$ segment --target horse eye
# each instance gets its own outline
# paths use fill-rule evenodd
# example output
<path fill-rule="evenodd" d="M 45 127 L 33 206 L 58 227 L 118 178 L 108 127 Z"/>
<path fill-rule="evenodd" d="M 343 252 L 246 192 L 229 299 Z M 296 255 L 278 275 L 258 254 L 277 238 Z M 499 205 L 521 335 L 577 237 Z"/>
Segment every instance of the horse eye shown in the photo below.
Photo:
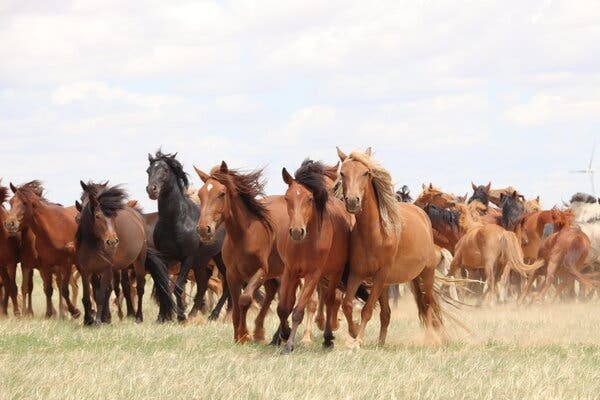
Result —
<path fill-rule="evenodd" d="M 340 173 L 340 177 L 344 178 L 342 177 L 346 176 L 341 172 Z"/>
<path fill-rule="evenodd" d="M 218 196 L 218 198 L 224 198 L 225 196 L 225 192 L 221 192 Z"/>
<path fill-rule="evenodd" d="M 362 175 L 364 176 L 368 176 L 369 175 L 369 171 L 367 171 Z"/>

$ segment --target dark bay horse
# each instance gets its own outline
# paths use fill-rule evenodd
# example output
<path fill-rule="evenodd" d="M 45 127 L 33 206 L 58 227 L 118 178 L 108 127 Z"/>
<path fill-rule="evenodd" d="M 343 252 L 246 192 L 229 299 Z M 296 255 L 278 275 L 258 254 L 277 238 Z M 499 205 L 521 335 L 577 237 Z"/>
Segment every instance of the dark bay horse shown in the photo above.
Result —
<path fill-rule="evenodd" d="M 0 307 L 0 315 L 7 315 L 9 298 L 12 300 L 13 312 L 15 316 L 20 316 L 21 314 L 17 298 L 16 274 L 18 259 L 19 237 L 10 235 L 4 228 L 4 222 L 7 216 L 7 210 L 3 207 L 8 197 L 8 188 L 0 185 L 0 221 L 3 225 L 0 229 L 0 277 L 3 283 L 4 289 L 2 296 Z"/>
<path fill-rule="evenodd" d="M 200 215 L 200 208 L 185 194 L 189 184 L 188 175 L 184 172 L 182 164 L 176 159 L 176 154 L 163 154 L 159 149 L 154 156 L 148 154 L 149 166 L 147 170 L 148 182 L 146 189 L 150 199 L 158 201 L 158 219 L 154 228 L 153 239 L 156 248 L 170 265 L 179 261 L 181 267 L 175 286 L 175 293 L 177 301 L 177 315 L 179 320 L 186 320 L 182 297 L 183 285 L 187 279 L 189 271 L 193 268 L 197 286 L 197 290 L 190 316 L 194 315 L 201 309 L 203 298 L 207 288 L 209 277 L 206 266 L 212 257 L 223 276 L 226 272 L 221 253 L 225 232 L 224 228 L 220 227 L 216 233 L 213 242 L 206 244 L 201 243 L 196 228 Z M 219 317 L 213 313 L 210 318 Z"/>
<path fill-rule="evenodd" d="M 75 207 L 65 207 L 50 202 L 42 197 L 42 188 L 40 182 L 34 181 L 16 188 L 11 182 L 10 186 L 15 195 L 10 199 L 11 209 L 4 224 L 5 228 L 12 234 L 16 234 L 26 228 L 30 228 L 35 236 L 35 244 L 46 297 L 46 316 L 50 317 L 56 313 L 52 303 L 53 286 L 52 281 L 52 274 L 56 273 L 60 288 L 60 293 L 65 301 L 71 315 L 76 318 L 80 315 L 80 311 L 74 306 L 69 297 L 69 284 L 75 263 L 75 256 L 72 244 L 74 242 L 77 225 L 75 219 L 77 212 Z M 59 307 L 59 313 L 62 317 L 62 307 Z"/>
<path fill-rule="evenodd" d="M 108 298 L 112 287 L 113 272 L 126 269 L 133 264 L 137 282 L 137 294 L 138 300 L 136 318 L 136 322 L 143 322 L 142 303 L 145 285 L 146 268 L 150 272 L 155 282 L 156 292 L 159 303 L 159 312 L 158 321 L 162 322 L 171 319 L 173 301 L 170 297 L 167 270 L 157 252 L 148 248 L 146 241 L 146 225 L 139 211 L 126 205 L 126 193 L 117 186 L 109 187 L 105 184 L 84 183 L 80 181 L 84 193 L 81 204 L 76 204 L 80 214 L 75 243 L 77 260 L 80 267 L 83 285 L 84 323 L 89 326 L 94 323 L 91 312 L 91 303 L 89 289 L 90 278 L 94 275 L 98 276 L 99 286 L 95 288 L 96 294 L 97 310 L 95 322 L 98 325 L 105 320 L 108 309 Z"/>
<path fill-rule="evenodd" d="M 288 354 L 293 350 L 296 331 L 304 316 L 305 309 L 319 282 L 324 278 L 328 281 L 326 289 L 322 294 L 326 309 L 326 318 L 324 334 L 324 347 L 332 347 L 334 338 L 332 330 L 333 320 L 337 315 L 335 308 L 336 289 L 341 280 L 348 258 L 348 250 L 351 227 L 350 215 L 345 211 L 342 201 L 330 195 L 324 179 L 325 167 L 322 163 L 305 160 L 292 178 L 285 168 L 282 171 L 283 180 L 288 186 L 285 197 L 289 219 L 288 235 L 278 243 L 278 248 L 284 262 L 284 271 L 281 278 L 280 299 L 278 307 L 282 336 L 287 335 L 287 340 L 281 354 Z M 296 291 L 300 278 L 306 279 L 296 304 Z M 292 312 L 292 325 L 291 332 L 287 332 L 287 319 Z"/>
<path fill-rule="evenodd" d="M 444 339 L 446 334 L 443 328 L 442 314 L 434 284 L 436 266 L 444 260 L 441 251 L 434 245 L 431 224 L 425 212 L 415 205 L 395 201 L 390 173 L 372 158 L 370 147 L 365 153 L 353 152 L 348 156 L 338 148 L 338 155 L 342 163 L 340 174 L 342 181 L 344 199 L 347 211 L 356 215 L 356 224 L 351 234 L 350 249 L 350 271 L 347 290 L 343 305 L 351 336 L 356 338 L 354 345 L 361 346 L 364 340 L 364 330 L 373 313 L 374 304 L 382 295 L 381 306 L 379 343 L 384 345 L 390 318 L 390 311 L 385 286 L 398 283 L 411 282 L 420 320 L 425 326 L 428 332 L 434 333 L 432 340 Z M 373 284 L 370 296 L 362 310 L 360 327 L 356 326 L 352 314 L 353 309 L 352 300 L 360 283 L 368 277 L 373 277 Z"/>
<path fill-rule="evenodd" d="M 264 341 L 264 319 L 277 290 L 278 285 L 275 278 L 279 277 L 283 269 L 283 264 L 276 247 L 277 234 L 282 225 L 281 220 L 286 221 L 285 204 L 282 198 L 273 197 L 263 200 L 258 197 L 264 195 L 264 185 L 261 170 L 245 174 L 229 168 L 223 160 L 220 166 L 213 167 L 209 175 L 195 168 L 197 174 L 204 183 L 197 193 L 203 208 L 197 224 L 197 231 L 202 241 L 206 243 L 214 242 L 217 232 L 224 227 L 227 232 L 223 245 L 223 256 L 226 266 L 226 278 L 229 286 L 233 304 L 232 320 L 234 329 L 234 340 L 243 344 L 251 339 L 246 323 L 246 316 L 256 289 L 264 283 L 266 291 L 261 309 L 255 320 L 254 341 Z M 243 284 L 247 285 L 242 293 Z"/>

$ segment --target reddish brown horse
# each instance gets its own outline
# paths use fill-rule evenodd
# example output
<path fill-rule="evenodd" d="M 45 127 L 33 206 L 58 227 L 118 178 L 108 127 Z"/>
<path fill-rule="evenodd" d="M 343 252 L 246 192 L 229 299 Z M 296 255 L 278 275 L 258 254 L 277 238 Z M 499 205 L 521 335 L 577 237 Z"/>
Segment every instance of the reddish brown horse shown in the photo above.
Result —
<path fill-rule="evenodd" d="M 280 299 L 278 310 L 283 338 L 288 337 L 281 354 L 288 354 L 293 350 L 295 334 L 304 316 L 305 309 L 320 280 L 324 278 L 328 281 L 327 289 L 322 293 L 326 309 L 326 320 L 324 334 L 324 347 L 333 347 L 332 326 L 337 315 L 335 311 L 335 294 L 348 260 L 348 248 L 351 228 L 349 215 L 345 211 L 342 202 L 329 194 L 328 188 L 324 179 L 325 167 L 322 163 L 305 160 L 302 165 L 296 172 L 294 178 L 284 168 L 282 172 L 284 182 L 288 185 L 285 197 L 289 219 L 289 232 L 284 239 L 278 242 L 278 248 L 285 265 L 281 280 Z M 296 304 L 296 291 L 300 278 L 306 279 Z M 292 327 L 289 333 L 287 326 L 287 319 L 292 312 Z"/>
<path fill-rule="evenodd" d="M 280 276 L 283 269 L 283 263 L 276 248 L 276 237 L 280 229 L 286 229 L 282 221 L 286 221 L 287 215 L 283 196 L 272 196 L 264 200 L 256 197 L 264 195 L 264 184 L 261 180 L 262 174 L 260 170 L 245 174 L 229 169 L 224 160 L 220 166 L 214 167 L 209 175 L 196 168 L 194 168 L 204 184 L 197 192 L 202 206 L 197 227 L 198 234 L 203 242 L 208 243 L 212 241 L 218 227 L 223 223 L 227 232 L 223 244 L 222 253 L 226 268 L 226 277 L 233 303 L 232 315 L 234 331 L 234 340 L 241 343 L 247 342 L 250 338 L 246 322 L 246 316 L 256 289 L 265 283 L 266 295 L 255 322 L 254 341 L 264 341 L 264 319 L 277 290 L 276 278 Z M 242 293 L 244 282 L 247 286 Z"/>
<path fill-rule="evenodd" d="M 17 298 L 16 273 L 18 258 L 19 238 L 15 236 L 10 236 L 2 223 L 2 228 L 0 228 L 0 277 L 3 283 L 4 289 L 0 306 L 0 315 L 7 315 L 8 311 L 8 305 L 9 297 L 12 301 L 14 315 L 19 316 L 21 315 Z M 8 197 L 8 188 L 0 185 L 0 223 L 6 221 L 7 211 L 3 206 Z"/>
<path fill-rule="evenodd" d="M 443 331 L 442 313 L 434 287 L 435 270 L 440 260 L 440 252 L 434 246 L 431 224 L 426 214 L 418 207 L 411 204 L 397 202 L 395 198 L 390 174 L 380 165 L 372 159 L 370 147 L 365 153 L 354 152 L 347 156 L 338 147 L 338 154 L 342 163 L 340 172 L 346 209 L 356 216 L 356 224 L 351 234 L 350 251 L 350 271 L 347 290 L 343 305 L 351 336 L 356 338 L 355 345 L 360 346 L 364 340 L 364 330 L 373 313 L 374 304 L 381 296 L 385 296 L 382 308 L 379 343 L 384 344 L 390 317 L 390 311 L 385 286 L 398 283 L 411 282 L 413 292 L 418 309 L 420 319 L 429 332 L 445 335 Z M 362 310 L 360 327 L 357 327 L 352 318 L 352 300 L 361 282 L 368 277 L 373 277 L 372 290 L 368 300 Z"/>
<path fill-rule="evenodd" d="M 523 215 L 523 229 L 527 237 L 527 241 L 522 244 L 525 260 L 530 263 L 537 260 L 539 251 L 543 241 L 545 228 L 551 227 L 550 233 L 558 231 L 564 227 L 570 225 L 573 217 L 571 211 L 563 211 L 556 208 L 552 208 L 554 209 L 535 212 Z"/>
<path fill-rule="evenodd" d="M 76 234 L 76 254 L 81 273 L 83 285 L 84 324 L 89 325 L 109 321 L 108 300 L 111 289 L 114 271 L 124 270 L 133 265 L 137 282 L 137 305 L 136 322 L 143 322 L 142 303 L 145 285 L 146 267 L 153 277 L 160 306 L 158 322 L 172 319 L 172 300 L 170 296 L 167 269 L 157 253 L 148 249 L 146 239 L 146 225 L 139 211 L 126 205 L 126 193 L 117 186 L 109 187 L 105 184 L 80 183 L 83 189 L 82 204 L 76 203 L 77 208 L 80 212 L 79 222 Z M 93 275 L 97 275 L 99 287 L 95 287 L 97 308 L 95 322 L 91 315 L 90 280 Z"/>
<path fill-rule="evenodd" d="M 35 181 L 17 188 L 11 182 L 10 186 L 15 195 L 10 199 L 11 209 L 5 222 L 5 227 L 11 234 L 15 234 L 25 228 L 29 227 L 35 236 L 35 244 L 39 260 L 39 266 L 43 281 L 46 298 L 46 316 L 50 317 L 56 313 L 52 303 L 53 288 L 52 283 L 52 274 L 56 273 L 60 288 L 60 292 L 67 305 L 68 310 L 75 319 L 80 315 L 80 311 L 74 306 L 69 297 L 69 283 L 75 262 L 74 253 L 72 246 L 77 228 L 75 217 L 77 212 L 74 206 L 66 208 L 48 201 L 41 196 L 41 185 Z M 59 307 L 59 312 L 62 317 L 62 307 Z"/>

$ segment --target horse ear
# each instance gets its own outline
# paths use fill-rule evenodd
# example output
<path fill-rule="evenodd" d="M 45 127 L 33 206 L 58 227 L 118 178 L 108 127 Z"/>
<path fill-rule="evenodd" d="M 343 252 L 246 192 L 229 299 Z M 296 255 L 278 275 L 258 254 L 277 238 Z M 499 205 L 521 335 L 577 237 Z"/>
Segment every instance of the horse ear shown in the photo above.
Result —
<path fill-rule="evenodd" d="M 471 181 L 472 187 L 472 188 L 474 191 L 477 190 L 477 186 L 472 182 Z"/>
<path fill-rule="evenodd" d="M 82 211 L 82 207 L 81 203 L 78 203 L 80 202 L 76 200 L 75 202 L 75 206 L 78 211 L 80 212 Z"/>
<path fill-rule="evenodd" d="M 425 190 L 427 187 L 425 183 L 422 183 L 422 190 Z"/>
<path fill-rule="evenodd" d="M 87 192 L 88 190 L 88 185 L 87 185 L 81 180 L 80 179 L 80 184 L 83 190 Z"/>
<path fill-rule="evenodd" d="M 222 161 L 222 162 L 220 166 L 220 171 L 224 173 L 228 173 L 229 171 L 228 167 L 225 161 Z"/>
<path fill-rule="evenodd" d="M 196 167 L 194 165 L 194 169 L 197 174 L 204 183 L 210 178 L 210 176 L 202 171 Z"/>
<path fill-rule="evenodd" d="M 540 201 L 540 196 L 538 195 L 535 200 L 536 201 L 539 203 Z"/>
<path fill-rule="evenodd" d="M 518 195 L 517 191 L 515 190 L 514 192 L 513 190 L 512 197 L 516 199 Z"/>
<path fill-rule="evenodd" d="M 149 153 L 148 154 L 148 160 L 151 165 L 154 161 L 154 160 L 153 156 Z"/>
<path fill-rule="evenodd" d="M 347 159 L 347 155 L 343 152 L 342 151 L 339 147 L 336 146 L 337 153 L 339 158 L 340 158 L 341 162 L 343 162 Z"/>
<path fill-rule="evenodd" d="M 487 193 L 488 191 L 488 194 L 491 188 L 491 180 L 485 188 Z"/>
<path fill-rule="evenodd" d="M 365 150 L 365 155 L 370 156 L 368 157 L 372 156 L 372 149 L 373 148 L 369 147 Z"/>
<path fill-rule="evenodd" d="M 433 188 L 433 186 L 431 182 L 430 181 L 429 188 L 431 191 Z"/>
<path fill-rule="evenodd" d="M 293 178 L 289 173 L 285 167 L 282 170 L 282 176 L 283 180 L 288 186 L 292 183 L 294 179 Z"/>
<path fill-rule="evenodd" d="M 10 188 L 13 193 L 16 193 L 17 192 L 17 188 L 14 186 L 12 182 L 10 182 L 9 185 Z"/>

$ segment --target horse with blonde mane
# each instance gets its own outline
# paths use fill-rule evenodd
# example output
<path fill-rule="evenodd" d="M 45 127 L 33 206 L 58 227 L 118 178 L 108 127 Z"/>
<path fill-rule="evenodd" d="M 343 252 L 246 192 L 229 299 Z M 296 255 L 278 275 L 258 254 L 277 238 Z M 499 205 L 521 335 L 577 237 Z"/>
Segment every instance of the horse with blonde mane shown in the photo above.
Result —
<path fill-rule="evenodd" d="M 364 153 L 356 151 L 347 156 L 338 147 L 337 151 L 342 164 L 340 173 L 346 210 L 356 216 L 356 222 L 350 238 L 350 269 L 346 294 L 343 303 L 343 308 L 348 324 L 350 334 L 355 340 L 353 345 L 359 346 L 363 345 L 365 327 L 372 316 L 374 305 L 377 300 L 388 306 L 381 306 L 379 344 L 385 343 L 390 317 L 386 286 L 399 283 L 410 282 L 418 310 L 420 320 L 429 333 L 434 333 L 433 338 L 443 339 L 447 336 L 443 326 L 442 312 L 434 285 L 436 266 L 445 260 L 442 254 L 434 245 L 431 223 L 423 210 L 412 204 L 396 202 L 391 177 L 388 171 L 372 158 L 370 148 Z M 362 309 L 360 326 L 355 325 L 352 315 L 353 308 L 352 300 L 361 282 L 370 277 L 374 280 L 369 298 Z"/>

